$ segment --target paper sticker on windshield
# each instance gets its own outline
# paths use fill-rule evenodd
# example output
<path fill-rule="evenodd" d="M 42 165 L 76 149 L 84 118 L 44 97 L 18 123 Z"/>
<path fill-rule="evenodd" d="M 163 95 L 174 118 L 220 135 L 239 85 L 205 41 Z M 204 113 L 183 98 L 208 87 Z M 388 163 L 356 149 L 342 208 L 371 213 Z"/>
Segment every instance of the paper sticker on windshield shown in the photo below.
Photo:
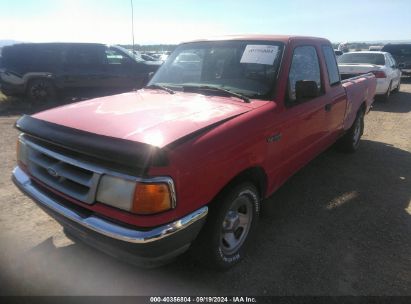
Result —
<path fill-rule="evenodd" d="M 278 52 L 279 48 L 278 46 L 270 45 L 247 45 L 243 53 L 240 63 L 251 63 L 271 65 L 273 64 Z"/>

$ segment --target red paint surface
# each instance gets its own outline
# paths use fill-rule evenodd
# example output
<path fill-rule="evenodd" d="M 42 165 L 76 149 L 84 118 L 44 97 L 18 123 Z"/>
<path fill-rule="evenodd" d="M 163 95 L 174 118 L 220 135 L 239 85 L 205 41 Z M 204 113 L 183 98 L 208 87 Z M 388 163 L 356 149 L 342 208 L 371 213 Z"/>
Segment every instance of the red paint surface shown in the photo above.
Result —
<path fill-rule="evenodd" d="M 328 86 L 328 76 L 322 54 L 321 46 L 329 43 L 326 39 L 280 36 L 236 36 L 231 39 L 280 40 L 286 44 L 276 89 L 277 95 L 270 101 L 253 100 L 248 105 L 237 98 L 209 97 L 191 93 L 179 93 L 172 95 L 162 91 L 146 90 L 91 100 L 50 110 L 34 115 L 39 119 L 94 133 L 157 145 L 162 148 L 183 136 L 227 118 L 225 122 L 171 149 L 166 148 L 170 165 L 166 167 L 154 167 L 149 169 L 149 175 L 154 176 L 162 175 L 171 176 L 175 182 L 177 195 L 177 209 L 152 216 L 138 216 L 98 203 L 84 207 L 109 217 L 139 226 L 155 226 L 175 220 L 209 203 L 223 187 L 244 170 L 255 167 L 261 168 L 267 178 L 267 191 L 263 195 L 268 196 L 286 181 L 289 177 L 332 144 L 346 130 L 350 127 L 360 106 L 365 103 L 368 110 L 373 100 L 376 87 L 375 76 L 364 77 L 356 80 L 333 86 Z M 301 45 L 314 45 L 319 55 L 324 94 L 300 105 L 288 109 L 285 105 L 288 76 L 293 49 Z M 281 133 L 281 140 L 267 143 L 267 138 Z M 332 109 L 328 113 L 324 109 L 325 105 L 332 103 Z"/>

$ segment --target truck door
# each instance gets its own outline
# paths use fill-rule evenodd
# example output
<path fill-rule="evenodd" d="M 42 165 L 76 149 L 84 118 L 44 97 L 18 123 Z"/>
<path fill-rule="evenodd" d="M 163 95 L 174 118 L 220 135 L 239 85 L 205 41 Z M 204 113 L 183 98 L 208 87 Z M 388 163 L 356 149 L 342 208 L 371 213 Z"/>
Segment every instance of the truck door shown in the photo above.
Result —
<path fill-rule="evenodd" d="M 330 45 L 322 45 L 322 50 L 324 58 L 326 74 L 326 78 L 325 85 L 327 94 L 326 117 L 326 122 L 329 134 L 328 139 L 330 143 L 336 139 L 342 130 L 343 124 L 347 103 L 347 98 L 345 90 L 342 86 L 341 83 L 339 72 L 334 53 L 334 51 Z"/>
<path fill-rule="evenodd" d="M 327 134 L 327 128 L 325 120 L 326 113 L 325 108 L 327 101 L 324 91 L 319 59 L 316 48 L 312 45 L 302 45 L 294 48 L 288 79 L 288 91 L 285 98 L 286 109 L 284 113 L 284 121 L 282 129 L 282 138 L 286 143 L 284 153 L 287 157 L 283 169 L 284 176 L 288 176 L 292 174 L 325 148 L 322 142 Z M 303 99 L 298 99 L 296 95 L 296 82 L 302 80 L 309 80 L 317 82 L 319 93 L 318 97 Z"/>

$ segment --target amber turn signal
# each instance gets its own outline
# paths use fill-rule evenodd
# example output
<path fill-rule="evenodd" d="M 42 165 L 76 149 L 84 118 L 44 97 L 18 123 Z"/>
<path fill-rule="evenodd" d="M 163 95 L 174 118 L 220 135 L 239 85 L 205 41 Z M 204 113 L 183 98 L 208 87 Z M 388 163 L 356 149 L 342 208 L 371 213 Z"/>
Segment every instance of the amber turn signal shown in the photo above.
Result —
<path fill-rule="evenodd" d="M 142 183 L 137 183 L 136 189 L 135 189 L 132 207 L 132 212 L 139 214 L 150 214 L 157 213 L 168 210 L 172 208 L 171 200 L 171 196 L 169 188 L 167 184 L 159 183 L 152 184 Z"/>

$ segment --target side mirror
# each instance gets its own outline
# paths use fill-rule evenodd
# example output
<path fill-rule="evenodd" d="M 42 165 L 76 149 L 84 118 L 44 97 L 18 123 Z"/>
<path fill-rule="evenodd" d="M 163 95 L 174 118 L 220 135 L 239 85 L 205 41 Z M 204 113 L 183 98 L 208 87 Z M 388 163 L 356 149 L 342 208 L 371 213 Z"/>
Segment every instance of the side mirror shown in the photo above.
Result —
<path fill-rule="evenodd" d="M 297 80 L 295 87 L 296 95 L 296 99 L 298 100 L 310 98 L 314 98 L 318 96 L 319 96 L 319 89 L 316 81 L 306 80 L 299 80 L 298 82 Z"/>

